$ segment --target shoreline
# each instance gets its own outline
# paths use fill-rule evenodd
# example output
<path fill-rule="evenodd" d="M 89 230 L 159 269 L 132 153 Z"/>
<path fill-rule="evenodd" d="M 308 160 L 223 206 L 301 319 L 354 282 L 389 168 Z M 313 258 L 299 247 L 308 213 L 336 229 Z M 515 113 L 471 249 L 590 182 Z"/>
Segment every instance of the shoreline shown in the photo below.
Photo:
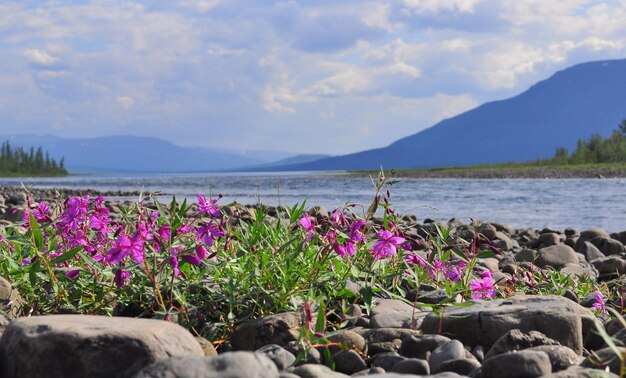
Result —
<path fill-rule="evenodd" d="M 438 168 L 418 170 L 392 170 L 393 173 L 392 178 L 439 178 L 462 179 L 576 179 L 587 178 L 591 179 L 612 178 L 626 178 L 626 165 L 622 168 L 617 167 L 601 168 L 567 168 L 545 167 L 507 168 Z M 365 177 L 378 173 L 375 171 L 351 171 L 346 174 L 353 177 Z"/>

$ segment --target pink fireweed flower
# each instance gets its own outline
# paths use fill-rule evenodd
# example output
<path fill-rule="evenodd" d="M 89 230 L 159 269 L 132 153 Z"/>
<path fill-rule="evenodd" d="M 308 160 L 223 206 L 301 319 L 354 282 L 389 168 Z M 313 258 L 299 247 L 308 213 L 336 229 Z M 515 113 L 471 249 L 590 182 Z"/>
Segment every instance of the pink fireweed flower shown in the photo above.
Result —
<path fill-rule="evenodd" d="M 427 264 L 425 260 L 417 254 L 408 253 L 403 256 L 406 262 L 411 265 L 417 265 L 422 267 L 423 268 L 427 266 Z"/>
<path fill-rule="evenodd" d="M 125 285 L 126 283 L 131 277 L 130 273 L 121 269 L 118 269 L 115 274 L 114 281 L 114 282 L 117 287 L 121 287 Z"/>
<path fill-rule="evenodd" d="M 120 262 L 130 255 L 132 259 L 138 263 L 143 263 L 144 253 L 143 249 L 144 245 L 144 242 L 135 238 L 132 239 L 124 235 L 120 235 L 118 239 L 115 247 L 110 249 L 107 253 L 106 260 L 111 264 L 116 264 Z"/>
<path fill-rule="evenodd" d="M 39 202 L 36 207 L 32 210 L 32 213 L 34 217 L 38 222 L 48 221 L 51 219 L 48 215 L 49 209 L 50 209 L 45 202 Z"/>
<path fill-rule="evenodd" d="M 364 236 L 362 235 L 361 228 L 363 228 L 366 224 L 366 222 L 362 220 L 355 220 L 352 224 L 349 231 L 348 236 L 353 243 L 357 243 L 361 242 L 365 240 Z"/>
<path fill-rule="evenodd" d="M 593 307 L 601 313 L 599 314 L 606 314 L 607 312 L 606 308 L 606 304 L 601 294 L 600 293 L 596 293 L 594 294 L 595 302 L 593 303 Z"/>
<path fill-rule="evenodd" d="M 300 219 L 300 223 L 303 228 L 307 233 L 307 238 L 306 236 L 305 242 L 310 242 L 311 238 L 315 236 L 315 226 L 312 219 L 308 213 L 301 218 Z"/>
<path fill-rule="evenodd" d="M 82 197 L 73 197 L 67 200 L 64 213 L 59 217 L 60 221 L 58 227 L 68 230 L 75 230 L 79 228 L 81 223 L 85 222 L 87 218 L 89 202 L 89 195 Z"/>
<path fill-rule="evenodd" d="M 377 235 L 378 239 L 374 244 L 370 252 L 374 256 L 375 260 L 377 260 L 391 256 L 395 256 L 396 254 L 397 248 L 400 244 L 404 243 L 406 239 L 396 236 L 389 231 L 385 230 L 380 230 Z"/>
<path fill-rule="evenodd" d="M 333 226 L 339 228 L 343 227 L 346 223 L 346 219 L 343 213 L 337 210 L 335 210 L 330 216 L 333 221 L 332 222 Z"/>
<path fill-rule="evenodd" d="M 216 218 L 220 216 L 221 214 L 219 206 L 215 205 L 218 199 L 214 199 L 208 200 L 202 196 L 196 195 L 198 202 L 198 207 L 199 211 L 207 214 L 211 217 Z"/>
<path fill-rule="evenodd" d="M 224 232 L 219 226 L 212 223 L 209 223 L 198 228 L 197 232 L 198 238 L 204 242 L 209 247 L 213 245 L 214 240 L 224 235 Z"/>
<path fill-rule="evenodd" d="M 471 294 L 471 298 L 474 299 L 493 298 L 496 293 L 492 277 L 494 277 L 490 271 L 484 271 L 482 275 L 481 279 L 473 279 L 470 284 Z"/>
<path fill-rule="evenodd" d="M 468 264 L 464 261 L 462 260 L 458 260 L 457 265 L 450 266 L 448 267 L 448 271 L 446 273 L 446 277 L 455 282 L 457 282 L 461 280 L 463 275 L 463 271 L 467 265 Z"/>
<path fill-rule="evenodd" d="M 208 253 L 207 249 L 203 246 L 202 247 L 201 245 L 196 248 L 196 255 L 197 255 L 199 259 L 204 259 L 208 254 Z"/>
<path fill-rule="evenodd" d="M 171 236 L 171 226 L 169 225 L 163 225 L 159 227 L 157 232 L 164 243 L 170 240 Z"/>
<path fill-rule="evenodd" d="M 431 263 L 431 267 L 429 267 L 428 272 L 429 277 L 434 280 L 438 280 L 444 276 L 445 276 L 447 272 L 447 268 L 444 264 L 440 259 L 436 259 Z"/>
<path fill-rule="evenodd" d="M 80 269 L 71 269 L 73 270 L 68 270 L 65 274 L 66 277 L 73 280 L 77 278 L 80 274 Z"/>

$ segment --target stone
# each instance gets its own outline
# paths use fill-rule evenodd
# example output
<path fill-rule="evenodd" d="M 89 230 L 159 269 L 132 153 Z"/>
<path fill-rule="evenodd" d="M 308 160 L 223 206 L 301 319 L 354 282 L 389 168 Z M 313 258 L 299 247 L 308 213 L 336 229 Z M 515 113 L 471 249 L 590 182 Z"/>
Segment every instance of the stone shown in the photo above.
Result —
<path fill-rule="evenodd" d="M 452 360 L 458 359 L 465 358 L 465 350 L 464 346 L 460 341 L 456 340 L 452 340 L 434 349 L 429 359 L 429 363 L 430 369 L 433 373 L 439 372 L 440 365 L 447 361 Z"/>
<path fill-rule="evenodd" d="M 413 358 L 409 358 L 398 362 L 391 368 L 390 372 L 395 373 L 407 374 L 424 375 L 430 375 L 430 370 L 428 362 L 426 360 Z"/>
<path fill-rule="evenodd" d="M 0 365 L 3 377 L 49 377 L 51 372 L 63 372 L 64 377 L 132 377 L 141 369 L 159 360 L 173 356 L 195 355 L 204 356 L 202 348 L 190 333 L 178 325 L 160 320 L 81 315 L 50 315 L 15 319 L 8 325 L 0 341 Z"/>
<path fill-rule="evenodd" d="M 432 335 L 424 335 L 416 336 L 410 335 L 402 339 L 402 343 L 400 347 L 399 353 L 403 356 L 411 358 L 428 359 L 432 351 L 450 341 L 450 338 L 440 335 L 434 334 Z"/>
<path fill-rule="evenodd" d="M 14 318 L 22 315 L 22 309 L 23 301 L 17 289 L 13 288 L 11 283 L 3 277 L 0 277 L 0 310 L 6 313 L 10 318 Z"/>
<path fill-rule="evenodd" d="M 335 363 L 335 371 L 346 374 L 353 374 L 368 368 L 367 365 L 363 359 L 356 351 L 352 350 L 345 350 L 337 353 L 333 355 L 333 359 Z"/>
<path fill-rule="evenodd" d="M 195 338 L 203 350 L 205 356 L 214 356 L 218 354 L 217 351 L 212 343 L 205 338 L 200 336 L 196 336 Z"/>
<path fill-rule="evenodd" d="M 594 353 L 586 358 L 580 365 L 581 367 L 599 369 L 604 370 L 608 367 L 611 372 L 618 375 L 620 374 L 621 366 L 621 362 L 619 357 L 612 348 L 608 347 L 594 351 Z M 617 347 L 618 351 L 622 356 L 626 354 L 626 347 Z"/>
<path fill-rule="evenodd" d="M 430 314 L 425 318 L 421 328 L 424 334 L 439 334 L 440 326 L 443 335 L 456 339 L 471 347 L 479 345 L 489 348 L 504 334 L 513 329 L 519 329 L 523 332 L 538 331 L 572 349 L 578 354 L 582 354 L 582 343 L 583 339 L 581 313 L 578 305 L 563 297 L 551 295 L 540 296 L 528 295 L 517 295 L 506 299 L 484 300 L 476 300 L 472 306 L 464 307 L 451 307 L 447 308 L 441 319 L 437 314 Z"/>
<path fill-rule="evenodd" d="M 585 257 L 587 261 L 591 261 L 600 258 L 606 257 L 595 245 L 588 241 L 586 241 L 581 244 L 579 249 L 577 249 L 577 252 L 585 256 Z"/>
<path fill-rule="evenodd" d="M 365 352 L 367 347 L 366 341 L 361 335 L 356 332 L 349 330 L 339 332 L 331 335 L 326 338 L 332 342 L 340 343 L 340 346 L 333 346 L 335 345 L 329 347 L 332 353 L 336 353 L 342 349 L 342 347 L 351 349 L 355 349 L 359 351 Z"/>
<path fill-rule="evenodd" d="M 351 377 L 369 376 L 375 374 L 384 374 L 385 370 L 379 367 L 375 367 L 367 369 L 366 369 L 356 373 L 352 374 Z"/>
<path fill-rule="evenodd" d="M 410 329 L 388 328 L 380 328 L 376 329 L 353 329 L 352 331 L 359 333 L 366 340 L 368 344 L 372 343 L 376 343 L 392 341 L 396 339 L 401 340 L 405 337 L 410 335 L 417 336 L 422 335 L 419 331 Z"/>
<path fill-rule="evenodd" d="M 268 344 L 256 350 L 256 353 L 260 353 L 266 355 L 269 359 L 273 361 L 279 371 L 283 371 L 294 363 L 296 359 L 294 355 L 282 347 L 278 345 L 274 344 Z"/>
<path fill-rule="evenodd" d="M 603 237 L 610 238 L 609 234 L 603 229 L 594 227 L 594 228 L 589 229 L 581 232 L 579 237 L 576 242 L 574 249 L 578 250 L 585 241 L 590 241 L 595 238 L 600 236 Z"/>
<path fill-rule="evenodd" d="M 462 359 L 448 360 L 441 364 L 439 368 L 439 372 L 453 372 L 462 375 L 470 375 L 474 371 L 480 368 L 482 364 L 475 359 L 470 359 L 464 358 Z"/>
<path fill-rule="evenodd" d="M 612 275 L 617 274 L 621 275 L 626 273 L 626 261 L 617 255 L 612 255 L 605 257 L 596 259 L 591 262 L 593 266 L 597 269 L 600 275 Z"/>
<path fill-rule="evenodd" d="M 372 310 L 372 314 L 370 318 L 370 328 L 410 328 L 412 325 L 413 318 L 417 323 L 421 324 L 421 320 L 430 312 L 423 312 L 413 308 L 414 307 L 400 300 L 394 299 L 377 299 Z"/>
<path fill-rule="evenodd" d="M 576 253 L 570 246 L 562 244 L 560 245 L 555 245 L 539 249 L 537 253 L 537 259 L 534 263 L 540 267 L 552 266 L 556 269 L 562 269 L 566 264 L 571 263 L 577 264 L 578 260 Z"/>
<path fill-rule="evenodd" d="M 425 377 L 432 378 L 463 378 L 463 376 L 450 372 L 444 372 L 425 376 L 423 375 L 405 374 L 393 373 L 373 374 L 368 376 L 368 378 L 427 378 Z"/>
<path fill-rule="evenodd" d="M 387 352 L 385 353 L 381 353 L 374 355 L 371 359 L 371 366 L 377 366 L 382 368 L 386 371 L 388 371 L 397 363 L 401 361 L 406 360 L 406 358 L 401 356 L 395 352 Z"/>
<path fill-rule="evenodd" d="M 367 350 L 369 356 L 373 356 L 377 354 L 388 352 L 399 352 L 401 344 L 401 339 L 394 339 L 394 340 L 382 342 L 374 343 L 369 343 L 368 346 L 368 352 Z"/>
<path fill-rule="evenodd" d="M 612 239 L 609 237 L 600 236 L 593 238 L 590 242 L 600 250 L 603 254 L 608 255 L 618 254 L 624 252 L 624 245 L 618 240 Z"/>
<path fill-rule="evenodd" d="M 345 378 L 349 377 L 348 375 L 341 373 L 333 371 L 325 365 L 315 364 L 304 364 L 292 369 L 290 372 L 302 378 Z"/>
<path fill-rule="evenodd" d="M 541 345 L 560 345 L 557 341 L 549 338 L 540 332 L 532 331 L 525 333 L 517 329 L 512 329 L 499 338 L 490 349 L 485 357 L 487 359 L 496 355 L 504 353 L 528 348 Z"/>
<path fill-rule="evenodd" d="M 547 233 L 543 233 L 539 235 L 538 242 L 540 247 L 545 247 L 560 244 L 561 240 L 559 235 L 557 233 L 549 232 Z"/>
<path fill-rule="evenodd" d="M 605 378 L 618 378 L 618 376 L 612 373 L 604 371 L 600 371 L 596 369 L 580 367 L 581 366 L 572 366 L 564 370 L 551 374 L 549 378 L 596 378 L 600 377 Z"/>
<path fill-rule="evenodd" d="M 313 348 L 304 349 L 301 343 L 296 341 L 292 341 L 285 345 L 285 349 L 289 352 L 296 356 L 296 361 L 295 365 L 310 364 L 321 364 L 322 360 L 321 353 L 317 349 Z M 300 360 L 298 362 L 298 356 L 300 356 Z"/>
<path fill-rule="evenodd" d="M 582 357 L 578 356 L 575 352 L 566 346 L 558 345 L 541 345 L 528 348 L 529 351 L 538 351 L 545 352 L 548 356 L 550 360 L 552 368 L 552 372 L 557 372 L 569 368 L 570 366 L 577 365 L 582 361 Z"/>
<path fill-rule="evenodd" d="M 509 352 L 497 355 L 484 361 L 481 367 L 481 378 L 499 378 L 503 377 L 514 378 L 528 378 L 546 376 L 551 374 L 551 366 L 549 357 L 545 352 L 529 351 L 523 351 Z"/>
<path fill-rule="evenodd" d="M 225 353 L 218 356 L 209 357 L 187 356 L 180 356 L 167 358 L 154 363 L 141 370 L 134 378 L 163 378 L 192 377 L 213 377 L 236 378 L 242 377 L 251 378 L 279 378 L 279 373 L 275 365 L 267 356 L 263 354 L 243 351 Z"/>
<path fill-rule="evenodd" d="M 235 350 L 246 350 L 253 351 L 267 344 L 274 344 L 283 346 L 292 341 L 296 341 L 300 335 L 298 329 L 302 322 L 301 315 L 296 312 L 285 312 L 264 317 L 246 322 L 237 327 L 231 336 L 230 341 Z"/>

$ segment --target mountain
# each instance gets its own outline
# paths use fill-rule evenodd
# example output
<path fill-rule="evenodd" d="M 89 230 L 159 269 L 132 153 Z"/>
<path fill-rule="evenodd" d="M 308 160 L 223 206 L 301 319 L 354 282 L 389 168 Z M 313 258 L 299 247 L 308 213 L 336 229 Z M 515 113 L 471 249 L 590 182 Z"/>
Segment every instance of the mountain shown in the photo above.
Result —
<path fill-rule="evenodd" d="M 277 168 L 292 165 L 307 163 L 330 157 L 330 155 L 316 154 L 302 154 L 288 157 L 278 160 L 271 162 L 253 166 L 249 167 L 244 167 L 234 170 L 245 172 L 245 171 L 268 172 L 273 171 Z"/>
<path fill-rule="evenodd" d="M 51 157 L 58 159 L 64 156 L 66 166 L 70 172 L 82 173 L 99 171 L 118 172 L 179 172 L 222 171 L 244 166 L 250 166 L 264 164 L 271 162 L 273 158 L 283 158 L 289 155 L 281 152 L 263 151 L 241 151 L 192 147 L 182 147 L 161 139 L 149 137 L 125 136 L 117 136 L 83 139 L 66 139 L 48 135 L 16 134 L 18 135 L 0 135 L 0 141 L 9 140 L 12 145 L 25 147 L 38 146 L 49 152 Z"/>
<path fill-rule="evenodd" d="M 586 139 L 596 133 L 608 136 L 626 116 L 626 60 L 613 60 L 580 64 L 556 73 L 551 77 L 534 85 L 523 93 L 509 99 L 487 103 L 457 116 L 441 121 L 432 127 L 397 141 L 386 147 L 299 164 L 282 165 L 281 170 L 317 170 L 398 168 L 399 169 L 473 165 L 525 161 L 553 156 L 557 147 L 565 147 L 572 150 L 579 139 Z"/>

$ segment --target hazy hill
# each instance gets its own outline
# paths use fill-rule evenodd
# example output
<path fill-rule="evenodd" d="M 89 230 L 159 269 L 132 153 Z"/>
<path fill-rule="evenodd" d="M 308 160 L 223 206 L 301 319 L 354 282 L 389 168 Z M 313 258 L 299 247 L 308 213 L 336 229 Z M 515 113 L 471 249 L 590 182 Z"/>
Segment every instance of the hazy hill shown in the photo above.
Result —
<path fill-rule="evenodd" d="M 66 166 L 70 172 L 112 171 L 119 172 L 187 172 L 227 170 L 244 166 L 249 166 L 263 164 L 289 155 L 285 153 L 268 151 L 232 151 L 221 149 L 195 148 L 177 146 L 170 142 L 151 137 L 117 136 L 83 139 L 66 139 L 48 135 L 16 134 L 18 135 L 0 135 L 0 141 L 9 140 L 12 145 L 28 147 L 33 146 L 41 146 L 49 152 L 51 156 L 58 159 L 64 156 Z"/>
<path fill-rule="evenodd" d="M 399 140 L 386 147 L 352 154 L 328 158 L 309 163 L 284 165 L 280 169 L 293 170 L 377 169 L 381 166 L 385 168 L 423 168 L 445 166 L 459 166 L 488 163 L 517 162 L 553 156 L 557 147 L 565 147 L 572 149 L 580 138 L 586 139 L 593 134 L 609 135 L 626 116 L 626 60 L 614 60 L 580 64 L 556 73 L 551 77 L 534 85 L 522 94 L 509 99 L 487 103 L 457 116 L 442 121 L 430 128 Z"/>

